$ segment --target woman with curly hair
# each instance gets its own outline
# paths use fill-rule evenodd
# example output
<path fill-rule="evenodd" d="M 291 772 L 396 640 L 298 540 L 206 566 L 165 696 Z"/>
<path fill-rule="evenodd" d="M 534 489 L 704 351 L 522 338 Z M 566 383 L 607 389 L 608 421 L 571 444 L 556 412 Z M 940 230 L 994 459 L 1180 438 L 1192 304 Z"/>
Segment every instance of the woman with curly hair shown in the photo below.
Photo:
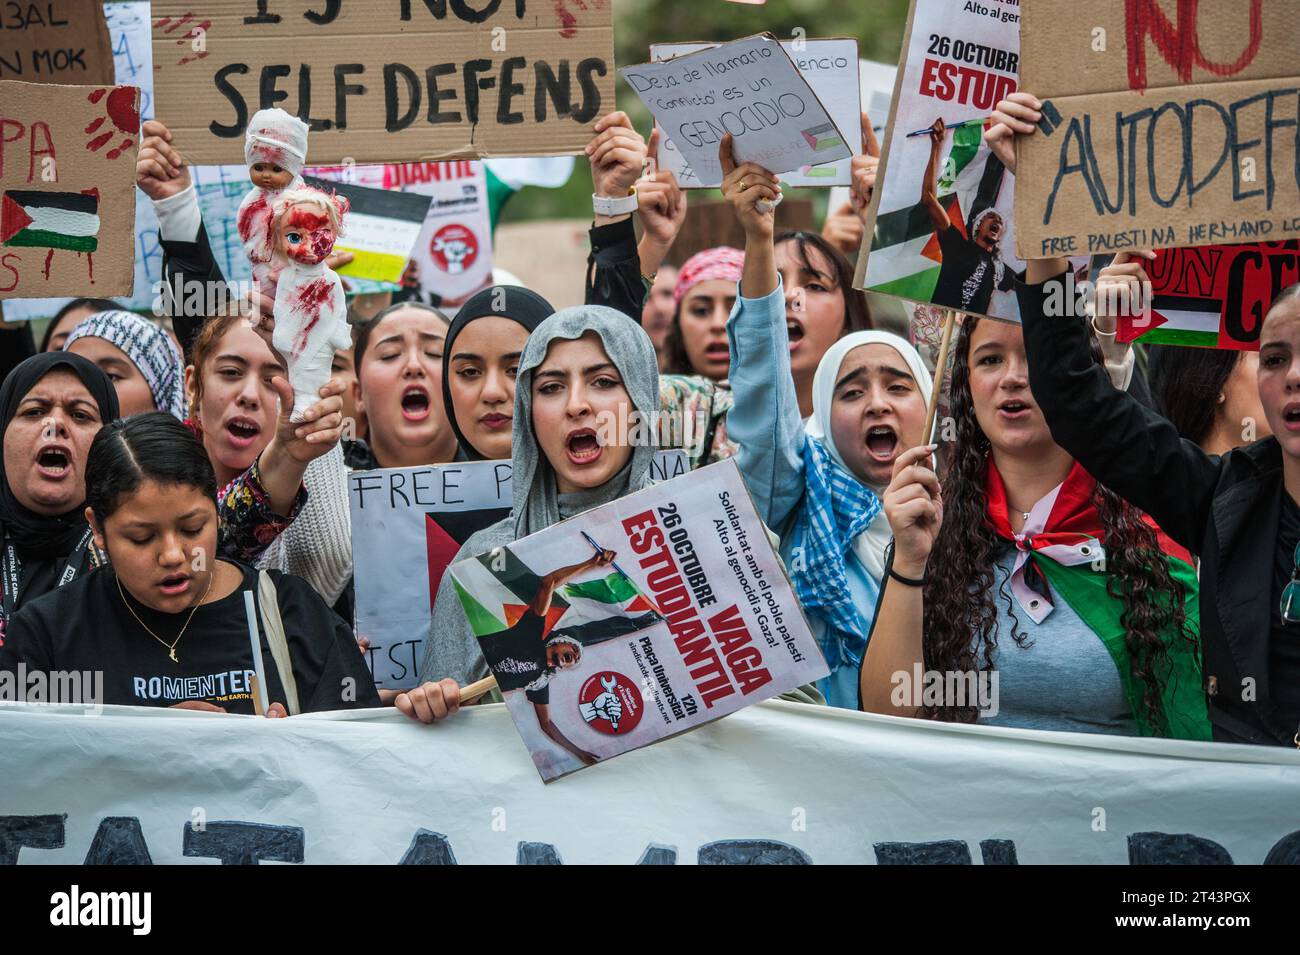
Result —
<path fill-rule="evenodd" d="M 1189 554 L 1171 542 L 1148 518 L 1098 482 L 1055 441 L 1031 392 L 1023 336 L 1018 325 L 967 317 L 956 340 L 950 399 L 956 430 L 951 466 L 942 482 L 928 465 L 933 446 L 914 448 L 899 457 L 883 502 L 896 540 L 859 681 L 864 710 L 970 723 L 986 708 L 987 723 L 1024 728 L 1209 739 L 1199 668 L 1197 585 Z M 959 690 L 980 680 L 996 689 L 994 703 Z M 944 679 L 937 691 L 932 674 L 907 694 L 920 670 L 935 671 Z"/>

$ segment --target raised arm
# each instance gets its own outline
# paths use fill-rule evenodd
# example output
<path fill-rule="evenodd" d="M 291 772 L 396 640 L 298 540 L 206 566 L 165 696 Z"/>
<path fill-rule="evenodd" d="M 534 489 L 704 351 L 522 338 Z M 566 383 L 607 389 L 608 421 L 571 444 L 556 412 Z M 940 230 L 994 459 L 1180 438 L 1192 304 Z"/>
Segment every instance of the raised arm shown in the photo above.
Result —
<path fill-rule="evenodd" d="M 609 216 L 596 213 L 590 235 L 592 249 L 587 264 L 585 303 L 609 306 L 627 315 L 639 324 L 646 290 L 631 214 L 627 212 Z M 614 200 L 627 198 L 642 171 L 646 155 L 646 144 L 623 111 L 615 111 L 600 118 L 593 126 L 595 135 L 586 148 L 590 166 L 594 196 Z"/>
<path fill-rule="evenodd" d="M 530 605 L 530 610 L 538 616 L 544 619 L 549 611 L 555 590 L 577 574 L 599 567 L 607 566 L 616 558 L 613 551 L 605 550 L 584 561 L 556 569 L 542 577 L 538 591 Z"/>
<path fill-rule="evenodd" d="M 952 226 L 946 212 L 938 199 L 938 184 L 939 160 L 947 132 L 943 119 L 935 119 L 930 131 L 931 150 L 922 182 L 921 203 L 925 208 L 936 231 L 943 232 Z"/>
<path fill-rule="evenodd" d="M 1066 281 L 1064 260 L 1041 260 L 1028 263 L 1029 284 L 1018 289 L 1031 389 L 1056 442 L 1086 467 L 1091 475 L 1153 518 L 1170 537 L 1194 553 L 1199 553 L 1221 461 L 1180 436 L 1174 426 L 1125 392 L 1113 387 L 1106 370 L 1091 359 L 1087 323 L 1067 308 L 1063 317 L 1049 317 L 1047 301 L 1069 302 L 1062 288 L 1051 283 Z"/>
<path fill-rule="evenodd" d="M 918 582 L 924 578 L 928 559 L 938 535 L 943 515 L 939 481 L 934 471 L 929 468 L 929 458 L 936 445 L 908 449 L 896 459 L 893 478 L 884 495 L 884 506 L 895 540 L 889 575 L 881 582 L 883 587 L 859 676 L 862 710 L 886 715 L 915 716 L 918 709 L 908 699 L 897 705 L 893 698 L 896 673 L 911 674 L 918 663 L 924 667 L 923 632 L 924 607 L 922 586 L 902 583 L 893 574 Z"/>
<path fill-rule="evenodd" d="M 735 164 L 729 136 L 724 138 L 720 159 L 724 169 L 723 196 L 731 203 L 746 235 L 745 258 L 737 300 L 727 324 L 730 353 L 729 379 L 735 403 L 727 416 L 728 437 L 738 444 L 737 462 L 764 523 L 780 533 L 802 495 L 802 421 L 790 365 L 784 289 L 775 264 L 773 210 L 759 211 L 758 201 L 778 196 L 775 176 L 753 163 Z"/>

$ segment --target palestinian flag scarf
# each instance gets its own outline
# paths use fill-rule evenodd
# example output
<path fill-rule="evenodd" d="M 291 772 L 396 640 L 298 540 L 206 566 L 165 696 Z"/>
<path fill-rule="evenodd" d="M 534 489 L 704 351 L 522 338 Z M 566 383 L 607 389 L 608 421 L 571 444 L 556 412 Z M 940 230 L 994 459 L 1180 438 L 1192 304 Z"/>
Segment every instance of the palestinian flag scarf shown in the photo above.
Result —
<path fill-rule="evenodd" d="M 1101 515 L 1093 499 L 1097 483 L 1076 461 L 1064 481 L 1034 505 L 1020 532 L 1012 531 L 1005 485 L 990 454 L 986 471 L 987 521 L 994 532 L 1017 548 L 1010 586 L 1019 608 L 1036 623 L 1040 623 L 1054 610 L 1053 599 L 1063 599 L 1107 647 L 1142 735 L 1190 739 L 1210 739 L 1198 650 L 1174 630 L 1160 634 L 1169 650 L 1166 672 L 1162 673 L 1162 726 L 1151 726 L 1143 711 L 1143 682 L 1133 677 L 1122 619 L 1124 600 L 1109 593 Z M 1172 577 L 1183 585 L 1188 631 L 1199 635 L 1198 580 L 1190 553 L 1176 545 L 1145 514 L 1143 518 L 1156 533 L 1158 549 Z"/>

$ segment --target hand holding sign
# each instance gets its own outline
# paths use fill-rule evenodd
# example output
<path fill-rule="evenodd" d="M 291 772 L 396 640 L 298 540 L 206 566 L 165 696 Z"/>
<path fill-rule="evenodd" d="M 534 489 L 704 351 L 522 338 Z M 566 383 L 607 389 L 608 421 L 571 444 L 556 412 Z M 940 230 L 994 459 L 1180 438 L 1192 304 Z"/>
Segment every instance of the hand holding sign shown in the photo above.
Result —
<path fill-rule="evenodd" d="M 589 160 L 595 196 L 614 199 L 627 197 L 640 175 L 646 159 L 647 149 L 645 141 L 635 129 L 624 111 L 615 111 L 601 118 L 593 127 L 596 135 L 584 149 Z"/>
<path fill-rule="evenodd" d="M 1150 279 L 1145 269 L 1145 262 L 1156 259 L 1155 252 L 1144 250 L 1131 253 L 1125 252 L 1118 253 L 1110 264 L 1099 272 L 1094 292 L 1094 327 L 1099 334 L 1109 335 L 1115 333 L 1120 315 L 1135 316 L 1143 314 L 1150 306 L 1147 296 L 1151 286 Z"/>
<path fill-rule="evenodd" d="M 865 214 L 871 203 L 880 159 L 880 146 L 867 113 L 861 112 L 862 141 L 863 154 L 854 156 L 851 162 L 851 200 L 853 208 Z"/>
<path fill-rule="evenodd" d="M 984 134 L 984 142 L 1010 172 L 1015 175 L 1017 167 L 1015 147 L 1015 135 L 1033 135 L 1041 118 L 1041 102 L 1031 94 L 1023 91 L 1016 91 L 998 103 Z"/>
<path fill-rule="evenodd" d="M 750 162 L 737 165 L 734 155 L 732 136 L 728 133 L 722 139 L 718 154 L 723 173 L 722 194 L 730 202 L 748 238 L 771 239 L 774 233 L 774 209 L 781 196 L 778 177 L 760 165 Z M 760 203 L 766 204 L 766 208 L 761 208 Z"/>

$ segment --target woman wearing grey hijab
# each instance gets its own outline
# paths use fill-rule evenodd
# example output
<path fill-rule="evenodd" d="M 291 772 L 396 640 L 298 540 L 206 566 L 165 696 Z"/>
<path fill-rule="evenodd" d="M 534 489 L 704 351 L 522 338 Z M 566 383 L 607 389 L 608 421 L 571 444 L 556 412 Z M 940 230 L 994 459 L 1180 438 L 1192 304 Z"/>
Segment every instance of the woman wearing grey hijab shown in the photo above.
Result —
<path fill-rule="evenodd" d="M 648 486 L 656 446 L 655 429 L 649 425 L 659 405 L 657 357 L 647 333 L 621 313 L 601 305 L 563 309 L 541 323 L 527 340 L 516 379 L 512 448 L 513 504 L 510 516 L 470 537 L 456 555 L 456 561 L 488 552 Z M 455 592 L 450 574 L 444 574 L 439 588 L 417 689 L 398 695 L 396 706 L 408 715 L 427 723 L 456 711 L 459 704 L 459 687 L 491 673 Z"/>

